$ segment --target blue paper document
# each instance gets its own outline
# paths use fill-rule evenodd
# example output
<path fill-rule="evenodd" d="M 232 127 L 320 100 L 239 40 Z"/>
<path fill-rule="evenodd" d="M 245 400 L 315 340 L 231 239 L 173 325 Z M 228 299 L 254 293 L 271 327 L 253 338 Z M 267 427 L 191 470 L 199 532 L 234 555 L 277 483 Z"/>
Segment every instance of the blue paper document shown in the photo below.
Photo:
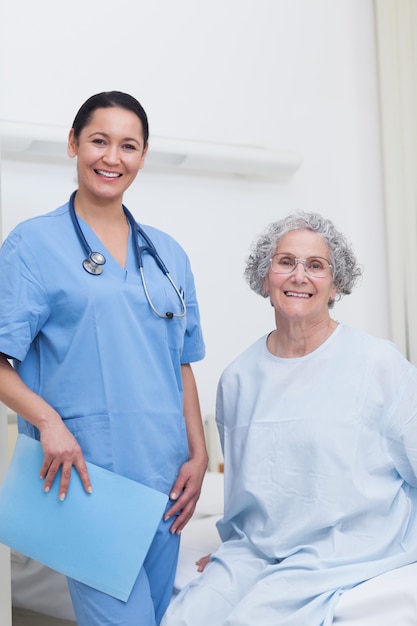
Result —
<path fill-rule="evenodd" d="M 85 492 L 77 472 L 73 469 L 67 498 L 62 502 L 58 499 L 60 474 L 56 478 L 49 494 L 43 492 L 43 481 L 38 477 L 43 458 L 41 444 L 27 436 L 19 434 L 10 466 L 0 490 L 0 542 L 70 577 L 124 601 L 128 598 L 163 514 L 168 500 L 167 495 L 87 462 L 93 489 L 92 495 Z"/>

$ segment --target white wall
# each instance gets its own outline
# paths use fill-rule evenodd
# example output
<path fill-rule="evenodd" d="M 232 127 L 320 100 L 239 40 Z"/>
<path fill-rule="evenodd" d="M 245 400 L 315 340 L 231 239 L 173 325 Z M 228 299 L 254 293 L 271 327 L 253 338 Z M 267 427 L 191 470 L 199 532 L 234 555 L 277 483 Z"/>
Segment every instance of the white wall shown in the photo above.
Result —
<path fill-rule="evenodd" d="M 10 560 L 10 550 L 4 545 L 0 543 L 0 624 L 3 626 L 11 626 L 11 594 L 10 573 L 11 569 Z M 8 432 L 7 423 L 6 408 L 0 401 L 0 484 L 1 484 L 7 470 L 8 462 Z M 1 213 L 0 214 L 0 237 L 2 232 Z M 1 172 L 0 174 L 0 183 L 1 181 Z"/>
<path fill-rule="evenodd" d="M 203 413 L 213 413 L 216 382 L 223 367 L 253 340 L 273 327 L 273 316 L 269 303 L 251 292 L 242 278 L 245 257 L 253 237 L 271 221 L 296 208 L 319 211 L 334 220 L 352 242 L 366 271 L 362 286 L 335 307 L 334 317 L 384 337 L 390 335 L 387 306 L 375 48 L 372 0 L 213 0 L 209 3 L 192 0 L 122 0 L 118 2 L 73 0 L 69 5 L 50 0 L 26 1 L 23 21 L 21 3 L 8 3 L 3 9 L 0 57 L 7 60 L 1 69 L 2 97 L 0 115 L 3 119 L 70 126 L 77 109 L 86 97 L 105 88 L 127 90 L 139 98 L 147 109 L 153 135 L 296 150 L 303 155 L 303 164 L 288 183 L 270 183 L 143 171 L 126 197 L 126 203 L 140 221 L 153 224 L 173 234 L 190 254 L 196 278 L 207 347 L 207 359 L 195 366 Z M 66 165 L 2 160 L 2 204 L 5 235 L 23 217 L 50 210 L 64 202 L 75 185 L 73 162 Z"/>

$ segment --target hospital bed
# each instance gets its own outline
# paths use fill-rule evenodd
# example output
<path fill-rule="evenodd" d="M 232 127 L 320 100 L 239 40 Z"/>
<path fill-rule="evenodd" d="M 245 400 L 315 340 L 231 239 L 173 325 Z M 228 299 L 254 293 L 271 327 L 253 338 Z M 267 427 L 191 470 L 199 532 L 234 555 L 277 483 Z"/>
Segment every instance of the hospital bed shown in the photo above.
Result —
<path fill-rule="evenodd" d="M 340 610 L 345 618 L 336 618 L 334 624 L 342 626 L 358 623 L 366 616 L 366 626 L 390 626 L 394 623 L 404 626 L 417 626 L 417 596 L 415 591 L 417 576 L 417 562 L 409 566 L 394 570 L 358 586 L 347 594 L 343 595 L 340 601 Z M 180 554 L 174 588 L 174 596 L 189 582 L 198 575 L 195 563 L 197 559 L 214 551 L 220 543 L 216 528 L 216 522 L 221 518 L 223 510 L 223 481 L 222 460 L 214 419 L 210 417 L 205 421 L 206 437 L 211 460 L 194 516 L 182 532 Z M 12 600 L 14 608 L 32 611 L 63 620 L 67 620 L 76 625 L 65 577 L 22 555 L 12 551 L 11 558 L 12 586 Z M 9 449 L 11 454 L 17 433 L 14 416 L 9 416 Z M 384 619 L 379 616 L 374 620 L 372 616 L 374 607 L 382 602 Z"/>
<path fill-rule="evenodd" d="M 220 543 L 216 528 L 216 522 L 221 518 L 223 509 L 223 485 L 222 458 L 215 425 L 213 417 L 208 417 L 205 421 L 205 429 L 210 458 L 210 465 L 203 484 L 202 492 L 193 517 L 182 532 L 179 559 L 173 594 L 177 593 L 198 574 L 195 562 L 202 556 L 213 552 Z M 76 624 L 65 577 L 60 574 L 21 554 L 11 551 L 12 604 L 14 608 L 27 610 L 60 619 L 69 620 Z M 11 457 L 17 435 L 16 416 L 12 413 L 8 413 L 9 455 Z"/>

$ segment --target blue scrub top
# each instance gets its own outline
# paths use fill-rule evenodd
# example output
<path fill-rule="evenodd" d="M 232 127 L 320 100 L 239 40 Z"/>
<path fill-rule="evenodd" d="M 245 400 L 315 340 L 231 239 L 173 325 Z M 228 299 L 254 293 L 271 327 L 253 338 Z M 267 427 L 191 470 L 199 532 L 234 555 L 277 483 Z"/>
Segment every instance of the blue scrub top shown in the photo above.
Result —
<path fill-rule="evenodd" d="M 130 236 L 125 270 L 116 262 L 87 224 L 80 219 L 80 225 L 91 248 L 105 254 L 106 260 L 101 276 L 92 276 L 83 269 L 82 262 L 86 255 L 75 233 L 67 203 L 51 213 L 28 220 L 17 226 L 5 241 L 0 251 L 0 351 L 14 360 L 15 368 L 26 384 L 55 408 L 81 444 L 85 459 L 167 493 L 171 488 L 179 467 L 189 457 L 184 417 L 181 365 L 202 359 L 205 351 L 201 330 L 193 277 L 187 256 L 178 243 L 165 233 L 147 226 L 142 226 L 154 244 L 177 286 L 184 290 L 187 312 L 185 318 L 161 319 L 152 312 L 145 296 Z M 144 269 L 148 290 L 158 311 L 180 311 L 180 303 L 172 287 L 150 255 L 144 254 Z M 35 437 L 40 435 L 34 427 L 19 418 L 19 430 Z"/>

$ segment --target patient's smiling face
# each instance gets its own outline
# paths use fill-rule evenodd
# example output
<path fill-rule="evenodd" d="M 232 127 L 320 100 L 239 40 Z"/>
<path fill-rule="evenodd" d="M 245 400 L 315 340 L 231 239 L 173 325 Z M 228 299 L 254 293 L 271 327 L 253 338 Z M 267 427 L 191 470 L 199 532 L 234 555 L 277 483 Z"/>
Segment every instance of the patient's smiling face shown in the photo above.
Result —
<path fill-rule="evenodd" d="M 329 317 L 328 302 L 336 297 L 336 289 L 333 284 L 333 276 L 331 271 L 323 278 L 312 277 L 307 274 L 302 263 L 298 263 L 293 271 L 289 274 L 277 274 L 270 269 L 264 281 L 265 292 L 270 294 L 271 302 L 275 309 L 276 316 L 289 320 L 310 322 L 314 324 Z M 328 246 L 320 235 L 310 230 L 294 230 L 283 236 L 278 243 L 276 253 L 283 253 L 288 254 L 298 259 L 306 259 L 310 257 L 321 257 L 330 260 L 330 255 Z"/>

